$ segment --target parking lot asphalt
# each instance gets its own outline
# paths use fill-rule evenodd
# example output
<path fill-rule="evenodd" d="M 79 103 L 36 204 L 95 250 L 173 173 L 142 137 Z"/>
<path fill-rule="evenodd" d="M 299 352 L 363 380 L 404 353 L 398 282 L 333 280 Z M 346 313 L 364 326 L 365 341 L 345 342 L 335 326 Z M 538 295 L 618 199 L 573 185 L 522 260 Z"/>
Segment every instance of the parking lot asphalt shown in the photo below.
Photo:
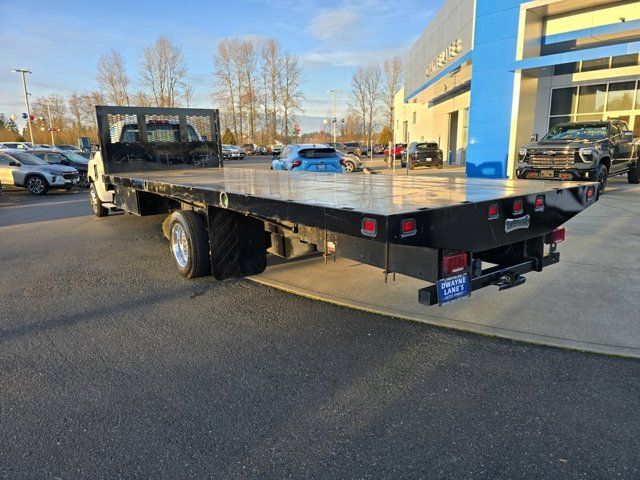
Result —
<path fill-rule="evenodd" d="M 161 216 L 141 218 L 119 214 L 102 219 L 92 218 L 85 193 L 56 193 L 40 198 L 8 191 L 0 197 L 0 386 L 0 479 L 134 478 L 295 479 L 427 478 L 432 479 L 639 479 L 640 365 L 638 361 L 539 347 L 411 323 L 309 300 L 243 280 L 216 282 L 211 277 L 188 282 L 177 275 L 160 231 Z"/>

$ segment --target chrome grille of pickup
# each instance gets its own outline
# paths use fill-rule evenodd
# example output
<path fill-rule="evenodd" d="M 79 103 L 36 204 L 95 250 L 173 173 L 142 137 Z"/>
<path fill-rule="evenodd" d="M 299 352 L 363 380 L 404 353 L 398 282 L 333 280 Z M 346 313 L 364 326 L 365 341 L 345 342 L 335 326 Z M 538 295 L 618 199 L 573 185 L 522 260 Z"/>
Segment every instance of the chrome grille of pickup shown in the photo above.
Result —
<path fill-rule="evenodd" d="M 573 153 L 562 153 L 564 154 L 552 155 L 539 155 L 533 154 L 529 156 L 529 163 L 533 165 L 541 165 L 539 166 L 553 165 L 555 166 L 573 164 L 575 161 L 575 157 Z"/>

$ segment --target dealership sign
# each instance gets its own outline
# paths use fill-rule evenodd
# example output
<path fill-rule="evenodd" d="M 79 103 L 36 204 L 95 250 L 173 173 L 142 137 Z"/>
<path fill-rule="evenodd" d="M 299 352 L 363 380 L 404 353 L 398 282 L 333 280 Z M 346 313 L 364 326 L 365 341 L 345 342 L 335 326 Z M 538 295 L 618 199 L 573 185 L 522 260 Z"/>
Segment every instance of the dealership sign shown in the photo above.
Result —
<path fill-rule="evenodd" d="M 425 73 L 427 77 L 431 77 L 433 75 L 448 63 L 462 51 L 462 39 L 456 39 L 427 66 Z"/>

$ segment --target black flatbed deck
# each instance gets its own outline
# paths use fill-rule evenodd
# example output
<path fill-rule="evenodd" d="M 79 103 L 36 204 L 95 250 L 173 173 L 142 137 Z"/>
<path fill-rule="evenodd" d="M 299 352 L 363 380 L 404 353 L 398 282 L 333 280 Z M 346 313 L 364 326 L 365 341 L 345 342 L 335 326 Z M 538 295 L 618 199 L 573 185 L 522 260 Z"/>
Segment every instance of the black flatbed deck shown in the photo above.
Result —
<path fill-rule="evenodd" d="M 176 168 L 170 169 L 107 174 L 104 181 L 115 186 L 126 187 L 197 205 L 226 208 L 269 221 L 289 222 L 362 238 L 362 223 L 364 218 L 373 218 L 377 223 L 377 233 L 371 241 L 456 249 L 467 251 L 480 251 L 547 234 L 587 207 L 585 190 L 590 183 L 519 180 L 495 180 L 451 177 L 386 175 L 326 174 L 234 168 Z M 522 199 L 526 208 L 523 213 L 531 216 L 529 228 L 507 232 L 504 223 L 509 221 L 511 204 L 516 197 Z M 400 230 L 402 219 L 415 218 L 419 232 L 407 239 Z M 490 204 L 500 204 L 500 219 L 488 221 L 487 212 Z M 535 198 L 541 195 L 545 198 L 545 213 L 534 210 Z"/>
<path fill-rule="evenodd" d="M 327 174 L 276 171 L 242 168 L 215 169 L 183 169 L 119 173 L 106 176 L 109 182 L 143 186 L 146 190 L 167 187 L 172 188 L 177 196 L 181 197 L 188 191 L 190 195 L 225 192 L 229 195 L 238 195 L 333 209 L 355 211 L 362 213 L 384 216 L 413 214 L 421 211 L 530 195 L 576 188 L 589 183 L 518 180 L 494 180 L 458 177 L 385 175 Z"/>

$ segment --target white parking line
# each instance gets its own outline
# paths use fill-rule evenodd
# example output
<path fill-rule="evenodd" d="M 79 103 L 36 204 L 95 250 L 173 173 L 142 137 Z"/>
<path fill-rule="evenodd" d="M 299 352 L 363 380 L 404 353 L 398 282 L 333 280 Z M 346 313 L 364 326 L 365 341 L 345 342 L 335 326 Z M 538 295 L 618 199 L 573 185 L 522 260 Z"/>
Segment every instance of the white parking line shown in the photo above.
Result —
<path fill-rule="evenodd" d="M 82 199 L 73 200 L 54 202 L 47 202 L 30 204 L 18 205 L 4 205 L 0 204 L 0 208 L 5 209 L 12 209 L 43 206 L 57 205 L 75 203 L 86 203 L 88 199 L 84 198 Z"/>

